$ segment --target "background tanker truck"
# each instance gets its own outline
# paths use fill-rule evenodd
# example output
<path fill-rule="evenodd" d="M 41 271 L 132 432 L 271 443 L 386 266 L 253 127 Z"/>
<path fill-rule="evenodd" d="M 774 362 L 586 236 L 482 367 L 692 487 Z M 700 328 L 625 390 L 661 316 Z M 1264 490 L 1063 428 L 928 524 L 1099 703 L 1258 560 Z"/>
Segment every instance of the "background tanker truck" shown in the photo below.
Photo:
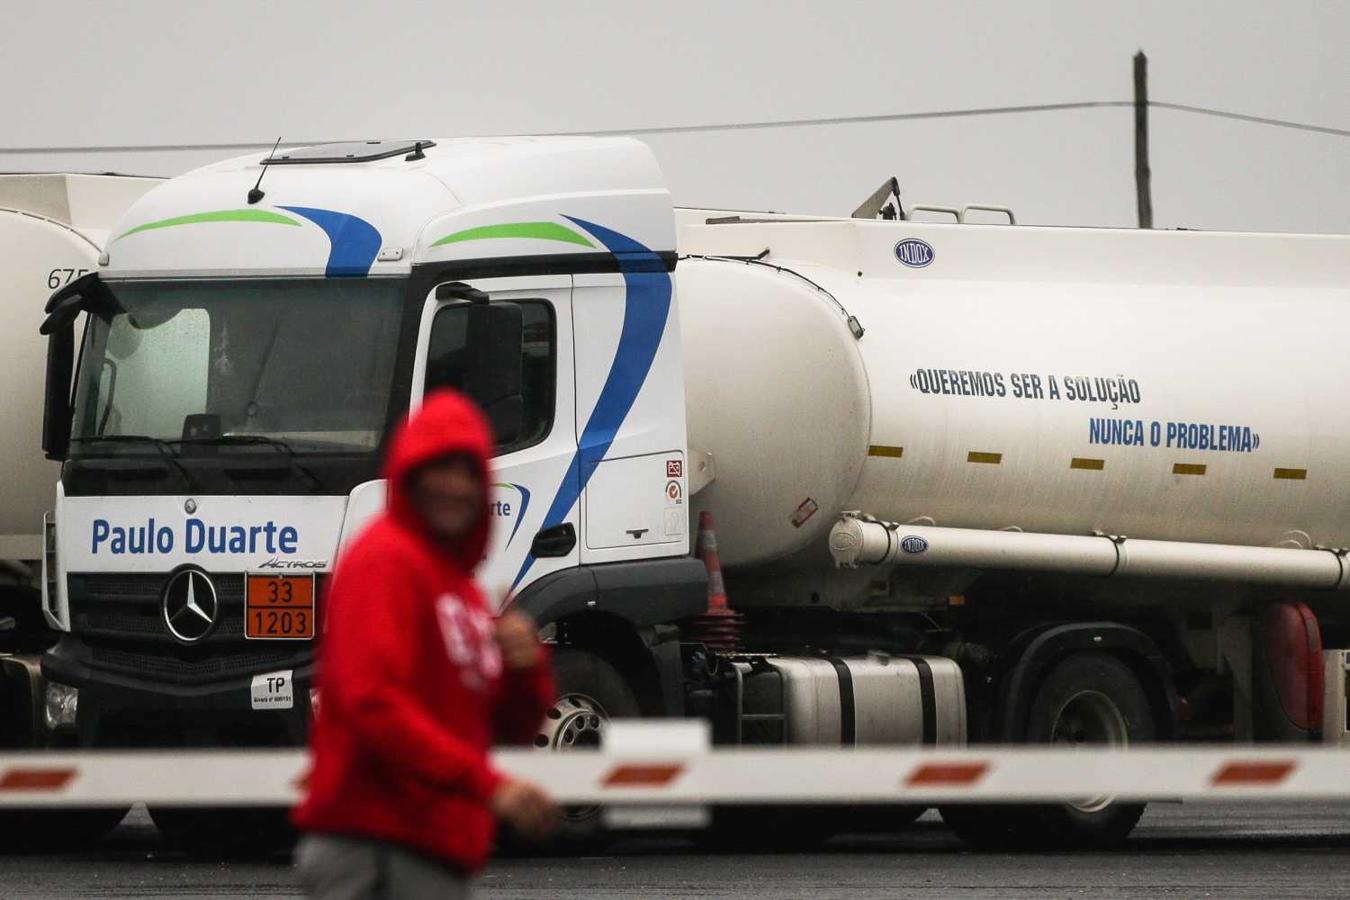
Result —
<path fill-rule="evenodd" d="M 455 386 L 481 402 L 498 436 L 486 584 L 535 619 L 555 646 L 561 693 L 534 742 L 555 751 L 596 744 L 612 716 L 703 716 L 721 744 L 954 744 L 969 741 L 1111 744 L 1191 740 L 1343 740 L 1344 660 L 1346 565 L 1350 417 L 1336 390 L 1350 379 L 1340 339 L 1350 300 L 1350 241 L 1339 237 L 1137 232 L 674 210 L 650 151 L 623 138 L 367 141 L 249 155 L 170 180 L 135 203 L 115 228 L 99 268 L 51 296 L 45 450 L 61 464 L 44 611 L 62 635 L 41 666 L 60 698 L 55 725 L 83 746 L 299 743 L 315 704 L 312 640 L 323 628 L 323 587 L 339 549 L 384 502 L 378 455 L 391 427 L 432 388 Z M 962 837 L 984 843 L 1102 844 L 1125 837 L 1143 809 L 1102 797 L 1065 805 L 944 811 Z M 198 842 L 242 833 L 224 813 L 151 810 L 170 836 Z M 738 834 L 814 835 L 859 813 L 803 821 L 752 811 L 737 821 Z M 580 835 L 597 824 L 585 809 L 568 823 Z M 89 321 L 77 350 L 73 321 L 84 312 Z"/>
<path fill-rule="evenodd" d="M 44 542 L 44 518 L 51 510 L 60 466 L 41 455 L 42 400 L 47 345 L 36 332 L 43 319 L 43 304 L 51 292 L 96 269 L 98 254 L 115 219 L 158 180 L 116 176 L 43 174 L 39 175 L 0 175 L 0 393 L 0 459 L 4 471 L 0 497 L 0 748 L 47 746 L 53 739 L 42 718 L 47 695 L 39 673 L 40 654 L 55 641 L 55 633 L 44 620 L 41 603 L 41 564 Z M 38 817 L 33 812 L 0 816 L 0 846 L 11 846 L 16 839 L 33 837 L 40 824 L 57 826 L 68 840 L 89 823 L 96 827 L 110 815 L 100 812 Z"/>

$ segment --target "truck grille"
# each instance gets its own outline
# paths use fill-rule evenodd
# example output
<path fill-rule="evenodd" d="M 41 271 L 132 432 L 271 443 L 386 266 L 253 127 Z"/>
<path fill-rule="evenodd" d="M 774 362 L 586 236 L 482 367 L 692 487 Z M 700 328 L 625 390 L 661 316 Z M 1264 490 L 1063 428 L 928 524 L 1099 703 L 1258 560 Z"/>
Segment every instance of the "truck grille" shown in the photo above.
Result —
<path fill-rule="evenodd" d="M 72 630 L 86 637 L 128 638 L 153 641 L 178 646 L 165 627 L 162 617 L 162 594 L 168 578 L 166 574 L 72 574 L 67 577 Z M 240 574 L 220 575 L 208 573 L 216 589 L 219 621 L 211 634 L 199 646 L 242 639 L 244 615 L 244 577 Z"/>
<path fill-rule="evenodd" d="M 305 665 L 311 657 L 312 645 L 306 641 L 249 641 L 244 638 L 245 594 L 244 576 L 240 573 L 222 574 L 208 573 L 216 589 L 218 608 L 217 622 L 211 633 L 199 643 L 187 647 L 174 639 L 164 625 L 161 602 L 168 574 L 119 573 L 115 574 L 70 574 L 67 581 L 72 631 L 89 647 L 91 663 L 98 669 L 183 683 L 201 683 L 275 669 Z"/>
<path fill-rule="evenodd" d="M 308 653 L 296 653 L 292 648 L 280 650 L 263 647 L 205 654 L 197 653 L 176 653 L 167 650 L 153 651 L 92 645 L 90 649 L 91 659 L 96 667 L 110 671 L 132 673 L 184 683 L 200 683 L 282 668 L 294 668 L 306 664 Z"/>

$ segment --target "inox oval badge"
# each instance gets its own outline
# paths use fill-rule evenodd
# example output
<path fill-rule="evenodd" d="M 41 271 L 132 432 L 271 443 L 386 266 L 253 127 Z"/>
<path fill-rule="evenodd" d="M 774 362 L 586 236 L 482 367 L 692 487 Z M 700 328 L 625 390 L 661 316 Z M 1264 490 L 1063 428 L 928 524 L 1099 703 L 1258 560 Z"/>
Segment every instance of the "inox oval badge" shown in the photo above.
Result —
<path fill-rule="evenodd" d="M 910 554 L 920 554 L 926 552 L 929 545 L 927 540 L 922 537 L 915 535 L 910 535 L 903 538 L 900 542 L 900 546 L 903 552 Z"/>
<path fill-rule="evenodd" d="M 935 255 L 932 246 L 922 239 L 910 238 L 900 241 L 895 245 L 894 254 L 900 263 L 911 268 L 921 268 L 926 267 L 932 263 Z"/>

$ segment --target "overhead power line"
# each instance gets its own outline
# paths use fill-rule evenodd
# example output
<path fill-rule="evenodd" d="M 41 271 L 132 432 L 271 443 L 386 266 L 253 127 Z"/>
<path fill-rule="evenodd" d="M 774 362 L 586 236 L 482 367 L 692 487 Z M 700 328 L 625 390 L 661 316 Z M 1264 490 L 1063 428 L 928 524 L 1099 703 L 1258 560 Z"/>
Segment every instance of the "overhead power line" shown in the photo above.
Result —
<path fill-rule="evenodd" d="M 1150 101 L 1149 106 L 1197 114 L 1260 124 L 1283 128 L 1350 138 L 1350 129 L 1345 129 L 1240 113 L 1197 106 L 1157 101 Z"/>
<path fill-rule="evenodd" d="M 646 128 L 594 130 L 560 133 L 568 136 L 589 134 L 602 136 L 617 135 L 665 134 L 823 126 L 846 124 L 861 124 L 900 121 L 1053 112 L 1090 109 L 1134 107 L 1134 101 L 1115 100 L 1054 103 L 850 116 L 652 127 Z M 1291 129 L 1350 138 L 1350 129 L 1345 129 L 1240 113 L 1201 106 L 1149 100 L 1147 106 Z"/>
<path fill-rule="evenodd" d="M 1117 100 L 1101 100 L 863 115 L 694 124 L 616 129 L 595 129 L 549 133 L 567 136 L 589 135 L 602 136 L 695 133 L 794 128 L 1040 113 L 1093 109 L 1133 107 L 1133 101 Z M 78 146 L 68 145 L 9 147 L 0 148 L 1 155 L 43 154 L 172 152 L 193 151 L 246 151 L 271 147 L 271 141 L 252 143 L 200 143 Z M 1151 107 L 1339 137 L 1350 137 L 1350 129 L 1247 114 L 1193 105 L 1152 100 L 1147 104 Z M 292 147 L 334 142 L 330 140 L 301 141 L 287 141 Z"/>
<path fill-rule="evenodd" d="M 569 136 L 587 134 L 604 136 L 613 135 L 664 134 L 823 126 L 846 124 L 859 124 L 900 121 L 1050 112 L 1103 108 L 1134 107 L 1134 101 L 1113 101 L 1105 100 L 915 112 L 836 117 L 771 120 L 755 122 L 727 123 L 568 132 L 562 133 Z M 1343 137 L 1350 137 L 1350 130 L 1240 113 L 1199 106 L 1158 101 L 1148 101 L 1147 106 Z"/>
<path fill-rule="evenodd" d="M 565 134 L 623 135 L 662 134 L 825 126 L 847 124 L 861 124 L 900 121 L 1033 113 L 1131 106 L 1128 101 L 1081 101 L 1075 102 L 898 113 L 816 118 L 809 118 L 642 128 L 621 130 L 617 129 L 583 132 L 570 132 Z"/>

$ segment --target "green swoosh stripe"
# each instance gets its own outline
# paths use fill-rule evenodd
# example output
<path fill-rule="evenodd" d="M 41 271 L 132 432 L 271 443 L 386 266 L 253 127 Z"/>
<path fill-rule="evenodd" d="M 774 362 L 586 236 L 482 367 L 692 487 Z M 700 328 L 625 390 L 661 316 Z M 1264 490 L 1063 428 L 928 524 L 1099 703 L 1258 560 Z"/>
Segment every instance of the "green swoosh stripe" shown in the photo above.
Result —
<path fill-rule="evenodd" d="M 143 224 L 127 231 L 118 236 L 115 241 L 140 232 L 191 224 L 222 222 L 253 222 L 301 226 L 300 222 L 290 217 L 277 213 L 259 209 L 237 209 L 212 211 L 176 217 Z"/>
<path fill-rule="evenodd" d="M 511 238 L 559 241 L 592 247 L 593 243 L 584 235 L 562 225 L 551 222 L 523 222 L 482 226 L 459 231 L 443 237 L 430 245 L 434 247 L 471 240 Z"/>

